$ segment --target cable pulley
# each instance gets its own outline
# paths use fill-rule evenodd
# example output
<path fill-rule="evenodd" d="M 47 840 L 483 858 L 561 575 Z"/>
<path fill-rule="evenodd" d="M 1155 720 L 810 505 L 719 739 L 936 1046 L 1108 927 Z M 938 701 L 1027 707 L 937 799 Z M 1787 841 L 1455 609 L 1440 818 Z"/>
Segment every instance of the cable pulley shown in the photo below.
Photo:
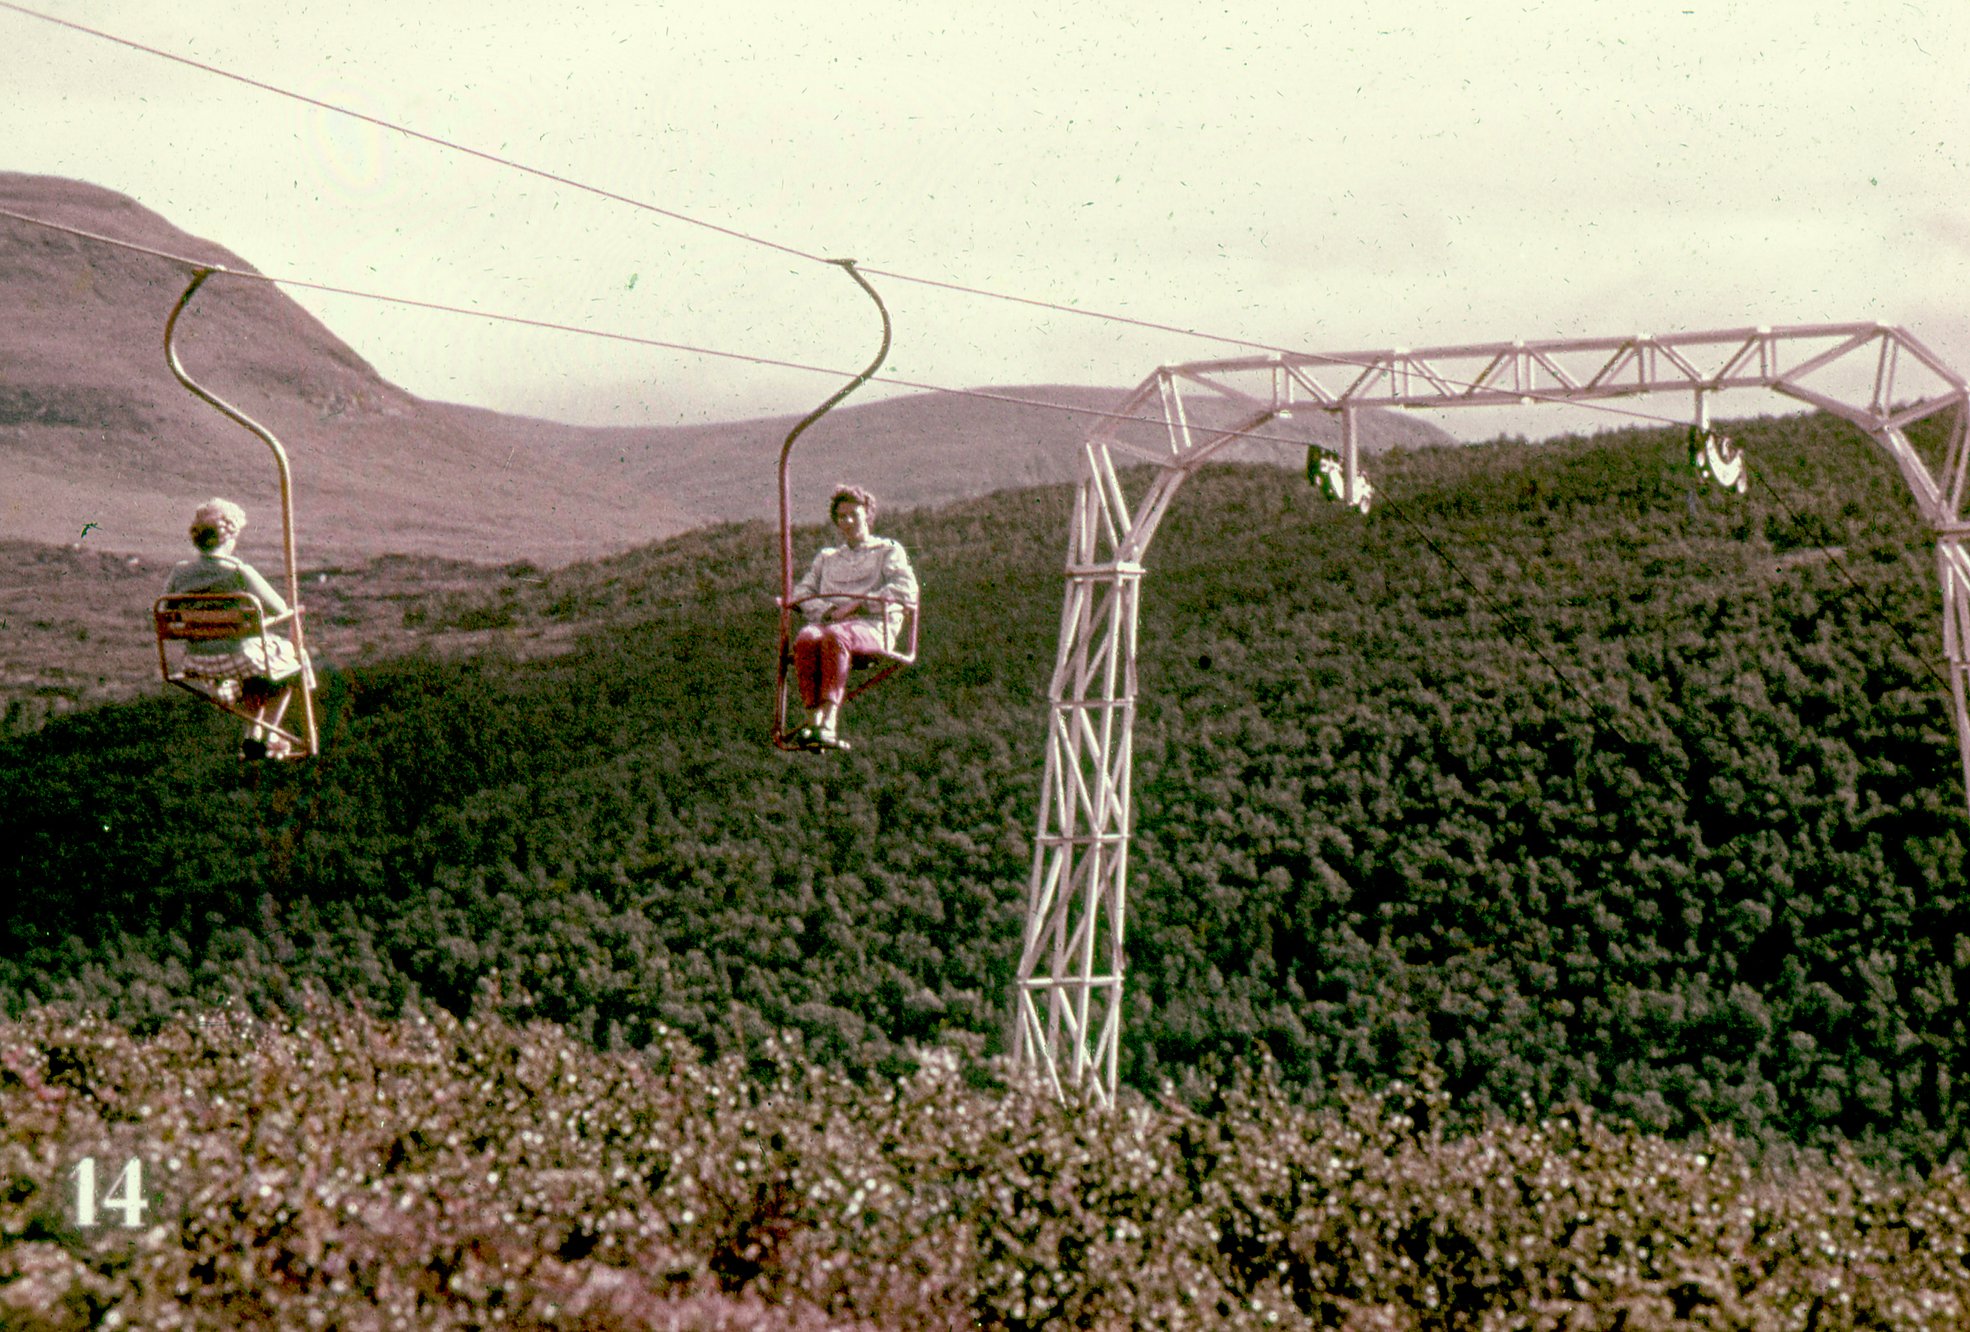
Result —
<path fill-rule="evenodd" d="M 1339 460 L 1317 446 L 1310 446 L 1307 455 L 1307 480 L 1331 500 L 1348 504 L 1366 516 L 1373 504 L 1374 488 L 1365 474 L 1357 472 L 1353 495 L 1348 494 L 1344 470 Z"/>
<path fill-rule="evenodd" d="M 1748 479 L 1742 451 L 1729 437 L 1707 428 L 1692 426 L 1689 436 L 1689 460 L 1693 469 L 1711 480 L 1714 484 L 1742 495 L 1748 491 Z"/>

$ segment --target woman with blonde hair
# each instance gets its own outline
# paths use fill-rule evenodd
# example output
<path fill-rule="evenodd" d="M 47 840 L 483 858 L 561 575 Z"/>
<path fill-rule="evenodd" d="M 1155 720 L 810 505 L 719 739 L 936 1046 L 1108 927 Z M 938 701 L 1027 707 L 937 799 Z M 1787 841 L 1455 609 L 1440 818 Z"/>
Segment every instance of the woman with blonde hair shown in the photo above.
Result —
<path fill-rule="evenodd" d="M 248 638 L 195 640 L 185 644 L 188 672 L 234 686 L 241 704 L 253 710 L 242 745 L 242 757 L 282 758 L 288 755 L 289 742 L 271 728 L 279 728 L 305 664 L 285 637 L 266 635 Z M 185 593 L 247 593 L 259 600 L 264 622 L 288 615 L 286 602 L 259 572 L 233 552 L 247 518 L 239 505 L 215 496 L 197 507 L 188 531 L 199 556 L 175 565 L 166 583 L 166 595 Z"/>

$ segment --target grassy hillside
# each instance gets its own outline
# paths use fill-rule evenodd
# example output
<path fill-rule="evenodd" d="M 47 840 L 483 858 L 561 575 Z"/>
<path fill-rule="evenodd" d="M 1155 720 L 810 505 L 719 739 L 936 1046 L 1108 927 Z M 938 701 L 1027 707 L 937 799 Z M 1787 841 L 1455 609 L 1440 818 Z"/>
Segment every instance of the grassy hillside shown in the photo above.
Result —
<path fill-rule="evenodd" d="M 1660 432 L 1388 455 L 1375 476 L 1389 502 L 1364 521 L 1269 467 L 1223 467 L 1193 481 L 1157 540 L 1145 597 L 1125 1078 L 1196 1086 L 1261 1050 L 1316 1096 L 1434 1071 L 1463 1112 L 1586 1103 L 1671 1134 L 1722 1124 L 1758 1140 L 1857 1141 L 1931 1162 L 1963 1146 L 1964 808 L 1944 693 L 1919 654 L 1937 641 L 1932 561 L 1895 478 L 1846 427 L 1794 418 L 1738 425 L 1762 484 L 1745 500 L 1691 489 L 1678 436 Z M 557 1020 L 604 1046 L 647 1043 L 662 1026 L 719 1049 L 792 1027 L 828 1062 L 897 1066 L 908 1042 L 1000 1034 L 1029 860 L 1068 494 L 1059 488 L 1007 493 L 883 524 L 915 552 L 927 591 L 924 662 L 853 713 L 854 753 L 826 759 L 778 754 L 764 742 L 770 712 L 772 539 L 761 526 L 728 527 L 421 606 L 433 623 L 520 635 L 559 625 L 575 646 L 551 659 L 411 657 L 330 672 L 324 697 L 330 753 L 306 767 L 239 771 L 221 722 L 174 698 L 89 711 L 1 747 L 0 996 L 97 999 L 140 1026 L 161 1023 L 189 998 L 291 1003 L 309 981 L 391 1008 L 416 994 L 462 1012 L 496 969 L 506 1011 Z"/>

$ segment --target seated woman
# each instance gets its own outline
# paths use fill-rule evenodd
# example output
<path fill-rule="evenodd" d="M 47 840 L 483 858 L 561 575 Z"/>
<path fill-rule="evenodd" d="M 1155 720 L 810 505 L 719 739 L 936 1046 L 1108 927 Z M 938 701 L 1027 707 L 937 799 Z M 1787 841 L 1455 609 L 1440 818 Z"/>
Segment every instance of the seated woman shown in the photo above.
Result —
<path fill-rule="evenodd" d="M 870 531 L 877 504 L 869 492 L 857 486 L 842 486 L 831 497 L 828 516 L 842 537 L 842 545 L 823 548 L 792 592 L 792 602 L 810 621 L 793 640 L 793 668 L 810 722 L 793 733 L 794 742 L 804 748 L 849 748 L 837 735 L 839 713 L 855 657 L 886 654 L 897 649 L 909 606 L 918 600 L 918 583 L 903 545 Z"/>
<path fill-rule="evenodd" d="M 290 742 L 270 729 L 281 724 L 303 665 L 286 637 L 260 637 L 187 642 L 187 670 L 205 678 L 237 682 L 238 698 L 254 714 L 242 744 L 242 757 L 287 757 Z M 259 599 L 267 619 L 287 614 L 285 600 L 252 566 L 232 553 L 246 519 L 242 508 L 226 500 L 214 497 L 197 508 L 188 531 L 199 557 L 176 564 L 167 581 L 165 594 L 207 592 L 249 593 Z"/>

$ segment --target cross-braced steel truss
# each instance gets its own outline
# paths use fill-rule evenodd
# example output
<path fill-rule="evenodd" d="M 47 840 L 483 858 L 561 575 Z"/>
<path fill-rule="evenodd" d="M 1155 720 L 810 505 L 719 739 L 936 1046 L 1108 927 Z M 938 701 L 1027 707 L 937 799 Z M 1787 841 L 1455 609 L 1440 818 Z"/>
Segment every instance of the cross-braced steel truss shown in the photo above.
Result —
<path fill-rule="evenodd" d="M 1077 1088 L 1104 1102 L 1113 1097 L 1119 1068 L 1139 600 L 1146 550 L 1179 485 L 1214 454 L 1278 419 L 1320 411 L 1338 418 L 1342 498 L 1365 503 L 1368 493 L 1359 467 L 1358 412 L 1366 408 L 1433 408 L 1576 402 L 1674 392 L 1693 395 L 1695 425 L 1707 426 L 1711 395 L 1735 389 L 1770 389 L 1856 423 L 1891 458 L 1935 535 L 1944 602 L 1943 642 L 1967 793 L 1970 787 L 1970 569 L 1970 524 L 1963 520 L 1970 416 L 1964 380 L 1911 335 L 1896 327 L 1864 323 L 1468 345 L 1425 349 L 1239 358 L 1160 367 L 1084 440 L 1070 535 L 1060 636 L 1050 693 L 1045 769 L 1013 1013 L 1015 1047 L 1063 1092 Z M 1117 457 L 1155 467 L 1146 491 L 1131 503 L 1117 468 Z M 1939 417 L 1938 443 L 1924 451 L 1910 440 L 1910 427 Z"/>

